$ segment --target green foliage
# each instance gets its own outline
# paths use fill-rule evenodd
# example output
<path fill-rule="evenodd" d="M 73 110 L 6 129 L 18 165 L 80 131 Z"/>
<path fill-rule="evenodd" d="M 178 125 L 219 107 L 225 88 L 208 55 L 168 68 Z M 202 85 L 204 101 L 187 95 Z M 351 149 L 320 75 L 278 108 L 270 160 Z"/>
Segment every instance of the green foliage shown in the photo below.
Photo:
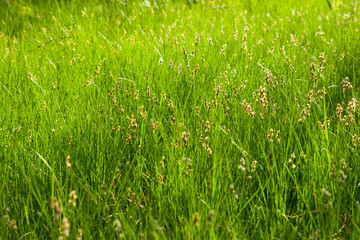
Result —
<path fill-rule="evenodd" d="M 13 14 L 5 7 L 0 7 L 0 181 L 0 239 L 55 239 L 59 238 L 108 239 L 120 238 L 171 239 L 309 239 L 356 239 L 360 236 L 359 187 L 359 64 L 360 49 L 359 16 L 354 1 L 336 1 L 329 6 L 327 1 L 125 1 L 14 1 L 9 2 Z"/>

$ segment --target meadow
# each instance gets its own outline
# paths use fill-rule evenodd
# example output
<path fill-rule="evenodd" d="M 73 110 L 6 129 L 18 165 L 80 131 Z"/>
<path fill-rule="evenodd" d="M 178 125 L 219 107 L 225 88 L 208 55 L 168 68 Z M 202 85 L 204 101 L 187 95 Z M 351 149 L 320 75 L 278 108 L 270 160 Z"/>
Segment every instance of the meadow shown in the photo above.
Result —
<path fill-rule="evenodd" d="M 356 0 L 294 0 L 245 1 L 225 0 L 177 1 L 171 0 L 119 1 L 0 0 L 0 239 L 273 239 L 360 239 L 360 133 L 359 128 L 360 16 Z"/>

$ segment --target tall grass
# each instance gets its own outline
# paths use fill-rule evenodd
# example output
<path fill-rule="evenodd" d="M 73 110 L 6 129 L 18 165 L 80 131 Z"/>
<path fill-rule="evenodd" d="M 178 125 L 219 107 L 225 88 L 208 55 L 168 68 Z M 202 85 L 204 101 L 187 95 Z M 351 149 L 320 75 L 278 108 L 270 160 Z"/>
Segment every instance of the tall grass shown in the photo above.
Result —
<path fill-rule="evenodd" d="M 11 13 L 4 1 L 0 3 L 0 155 L 1 162 L 0 187 L 0 239 L 111 239 L 115 238 L 176 239 L 356 239 L 360 237 L 359 181 L 359 62 L 360 50 L 359 15 L 355 1 L 335 1 L 329 9 L 327 1 L 144 1 L 31 1 L 10 1 Z"/>

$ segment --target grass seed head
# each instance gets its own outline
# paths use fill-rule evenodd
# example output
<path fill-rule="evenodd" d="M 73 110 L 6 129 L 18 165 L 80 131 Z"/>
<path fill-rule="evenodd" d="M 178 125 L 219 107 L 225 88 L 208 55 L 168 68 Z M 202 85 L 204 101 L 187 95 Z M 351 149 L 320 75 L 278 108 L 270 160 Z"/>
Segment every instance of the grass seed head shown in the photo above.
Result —
<path fill-rule="evenodd" d="M 78 240 L 82 240 L 83 238 L 83 230 L 81 229 L 79 229 L 77 235 L 76 239 Z"/>
<path fill-rule="evenodd" d="M 268 141 L 271 142 L 273 142 L 273 138 L 272 140 L 274 134 L 274 130 L 272 129 L 270 129 L 270 131 L 267 137 L 268 137 Z"/>
<path fill-rule="evenodd" d="M 53 209 L 55 213 L 55 220 L 57 223 L 60 219 L 60 216 L 62 212 L 62 207 L 61 209 L 60 204 L 57 198 L 55 196 L 52 200 L 50 205 L 51 209 Z"/>
<path fill-rule="evenodd" d="M 253 161 L 251 165 L 251 171 L 253 174 L 256 170 L 258 162 L 257 161 Z"/>
<path fill-rule="evenodd" d="M 347 110 L 350 112 L 355 113 L 357 108 L 358 102 L 356 98 L 352 98 L 350 102 L 348 104 Z"/>
<path fill-rule="evenodd" d="M 321 189 L 322 194 L 323 194 L 328 197 L 329 197 L 332 195 L 324 188 Z"/>
<path fill-rule="evenodd" d="M 67 141 L 67 147 L 70 147 L 71 143 L 73 137 L 71 136 L 70 136 Z"/>
<path fill-rule="evenodd" d="M 199 217 L 197 212 L 195 212 L 193 219 L 194 225 L 196 230 L 197 229 L 199 228 Z"/>
<path fill-rule="evenodd" d="M 276 136 L 277 144 L 280 144 L 280 131 L 277 131 Z"/>
<path fill-rule="evenodd" d="M 190 136 L 190 134 L 187 130 L 182 133 L 182 137 L 181 137 L 185 147 L 188 145 L 189 138 Z"/>
<path fill-rule="evenodd" d="M 350 82 L 348 77 L 346 77 L 343 81 L 342 79 L 341 85 L 342 83 L 342 87 L 343 93 L 345 93 L 347 89 L 351 92 L 353 88 L 353 87 Z"/>
<path fill-rule="evenodd" d="M 209 215 L 208 214 L 209 225 L 211 225 L 213 221 L 214 214 L 214 210 L 210 210 Z"/>
<path fill-rule="evenodd" d="M 75 190 L 72 190 L 69 195 L 69 201 L 68 199 L 69 204 L 73 207 L 76 207 L 76 203 L 77 197 Z"/>
<path fill-rule="evenodd" d="M 69 154 L 66 158 L 66 166 L 69 171 L 71 170 L 70 156 Z"/>
<path fill-rule="evenodd" d="M 69 237 L 70 233 L 70 224 L 68 219 L 67 218 L 63 218 L 61 222 L 62 239 L 67 239 L 65 238 Z"/>
<path fill-rule="evenodd" d="M 6 222 L 8 230 L 9 229 L 11 229 L 15 231 L 18 229 L 16 220 L 11 220 L 9 216 L 10 215 L 5 214 L 7 215 L 4 215 L 4 219 Z"/>
<path fill-rule="evenodd" d="M 116 233 L 120 233 L 121 229 L 121 224 L 119 220 L 117 219 L 115 219 L 113 223 L 114 230 Z"/>

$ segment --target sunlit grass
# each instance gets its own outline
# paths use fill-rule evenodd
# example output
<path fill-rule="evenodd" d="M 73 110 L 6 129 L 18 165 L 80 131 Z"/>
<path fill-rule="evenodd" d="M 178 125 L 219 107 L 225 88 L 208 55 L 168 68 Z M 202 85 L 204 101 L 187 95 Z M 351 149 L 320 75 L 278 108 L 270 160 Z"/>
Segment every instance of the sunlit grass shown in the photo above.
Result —
<path fill-rule="evenodd" d="M 356 1 L 227 1 L 89 1 L 43 1 L 37 2 L 15 1 L 0 1 L 0 157 L 1 161 L 0 190 L 0 239 L 111 239 L 115 238 L 176 239 L 356 239 L 360 237 L 359 186 L 359 95 L 360 27 Z"/>

